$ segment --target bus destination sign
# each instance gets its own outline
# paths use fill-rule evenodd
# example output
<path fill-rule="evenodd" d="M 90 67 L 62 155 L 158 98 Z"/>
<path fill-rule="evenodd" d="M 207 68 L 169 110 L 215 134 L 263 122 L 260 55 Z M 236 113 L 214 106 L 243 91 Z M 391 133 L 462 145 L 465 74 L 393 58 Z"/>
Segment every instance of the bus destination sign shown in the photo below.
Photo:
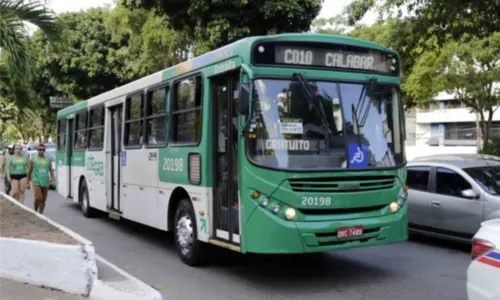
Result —
<path fill-rule="evenodd" d="M 258 65 L 287 65 L 300 67 L 301 66 L 316 68 L 337 69 L 342 69 L 366 72 L 381 73 L 394 75 L 398 75 L 398 61 L 394 54 L 373 49 L 363 48 L 333 44 L 322 44 L 318 46 L 287 45 L 271 43 L 264 43 L 254 48 L 254 63 Z"/>

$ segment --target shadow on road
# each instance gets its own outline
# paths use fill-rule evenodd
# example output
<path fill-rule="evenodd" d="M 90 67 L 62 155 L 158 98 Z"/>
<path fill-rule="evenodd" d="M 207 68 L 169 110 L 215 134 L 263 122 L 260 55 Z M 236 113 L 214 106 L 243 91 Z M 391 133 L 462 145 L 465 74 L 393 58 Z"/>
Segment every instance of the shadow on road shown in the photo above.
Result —
<path fill-rule="evenodd" d="M 266 289 L 271 283 L 273 294 L 279 290 L 289 293 L 293 292 L 298 294 L 305 293 L 305 291 L 330 289 L 334 286 L 345 288 L 351 285 L 357 285 L 369 282 L 383 281 L 385 277 L 390 276 L 391 270 L 349 258 L 341 254 L 327 253 L 292 255 L 272 255 L 242 254 L 210 245 L 210 263 L 201 269 L 209 273 L 224 273 L 225 276 L 234 277 L 260 289 Z M 128 220 L 115 221 L 104 216 L 93 220 L 97 222 L 101 222 L 116 229 L 133 239 L 138 237 L 146 248 L 149 243 L 154 247 L 158 247 L 165 251 L 165 255 L 177 256 L 172 233 L 168 233 Z M 80 212 L 80 207 L 72 202 L 69 206 L 76 211 Z"/>
<path fill-rule="evenodd" d="M 145 273 L 153 272 L 149 282 L 166 286 L 175 282 L 175 286 L 182 285 L 182 280 L 173 280 L 168 277 L 172 271 L 178 276 L 198 279 L 207 285 L 222 285 L 214 290 L 235 295 L 242 292 L 242 299 L 250 295 L 264 299 L 264 295 L 275 295 L 277 299 L 306 299 L 315 295 L 334 295 L 334 299 L 343 294 L 348 298 L 356 294 L 355 299 L 379 299 L 390 294 L 392 300 L 402 291 L 412 290 L 413 295 L 406 299 L 422 299 L 419 295 L 430 295 L 425 299 L 436 299 L 442 288 L 437 281 L 444 281 L 447 285 L 455 287 L 456 295 L 448 299 L 464 299 L 457 296 L 464 293 L 456 287 L 463 287 L 465 270 L 470 261 L 468 254 L 471 250 L 469 245 L 415 235 L 408 242 L 371 248 L 362 248 L 336 252 L 300 255 L 271 255 L 241 254 L 214 246 L 210 247 L 211 256 L 210 263 L 204 267 L 191 268 L 183 264 L 177 257 L 172 234 L 127 220 L 116 221 L 105 216 L 91 220 L 81 217 L 80 207 L 73 203 L 67 203 L 64 217 L 76 227 L 85 228 L 90 236 L 94 236 L 96 246 L 107 244 L 106 251 L 109 253 L 121 249 L 114 254 L 124 253 L 120 264 L 131 273 L 149 279 Z M 119 236 L 111 246 L 108 240 L 98 238 L 100 231 L 106 227 L 106 237 L 111 233 Z M 142 255 L 142 262 L 128 265 L 125 259 Z M 427 289 L 422 291 L 413 287 L 415 281 L 421 282 Z M 166 296 L 172 296 L 166 288 L 162 293 Z M 143 266 L 140 270 L 134 271 L 139 266 Z"/>
<path fill-rule="evenodd" d="M 133 239 L 140 239 L 141 243 L 149 244 L 159 247 L 170 252 L 175 255 L 175 246 L 173 242 L 173 236 L 171 232 L 167 232 L 125 219 L 115 220 L 107 217 L 106 213 L 98 212 L 98 216 L 92 219 L 95 222 L 103 223 L 103 225 L 111 227 L 115 230 L 123 233 Z M 78 213 L 81 214 L 80 205 L 75 203 L 68 203 L 67 205 L 73 209 Z"/>
<path fill-rule="evenodd" d="M 220 255 L 214 260 L 212 267 L 229 276 L 238 278 L 260 289 L 268 289 L 274 293 L 281 293 L 298 295 L 324 292 L 326 290 L 333 290 L 341 291 L 353 286 L 361 286 L 368 283 L 373 284 L 380 281 L 384 281 L 389 277 L 395 276 L 389 268 L 384 268 L 371 264 L 349 258 L 342 254 L 326 253 L 295 255 L 261 255 L 229 253 L 225 251 L 219 251 Z"/>
<path fill-rule="evenodd" d="M 442 248 L 447 250 L 453 253 L 457 252 L 464 253 L 471 253 L 471 245 L 469 244 L 443 239 L 425 236 L 420 234 L 415 234 L 411 233 L 409 241 L 429 246 Z"/>

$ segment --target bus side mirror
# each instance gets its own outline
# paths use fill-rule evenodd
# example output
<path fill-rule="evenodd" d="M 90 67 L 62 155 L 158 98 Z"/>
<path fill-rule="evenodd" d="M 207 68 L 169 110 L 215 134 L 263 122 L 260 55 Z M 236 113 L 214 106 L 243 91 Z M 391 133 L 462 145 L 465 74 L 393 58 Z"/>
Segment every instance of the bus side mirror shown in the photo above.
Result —
<path fill-rule="evenodd" d="M 238 102 L 239 102 L 238 108 L 239 106 L 239 114 L 242 115 L 249 115 L 250 93 L 249 88 L 249 84 L 247 83 L 242 83 L 240 85 L 238 93 L 239 98 Z"/>

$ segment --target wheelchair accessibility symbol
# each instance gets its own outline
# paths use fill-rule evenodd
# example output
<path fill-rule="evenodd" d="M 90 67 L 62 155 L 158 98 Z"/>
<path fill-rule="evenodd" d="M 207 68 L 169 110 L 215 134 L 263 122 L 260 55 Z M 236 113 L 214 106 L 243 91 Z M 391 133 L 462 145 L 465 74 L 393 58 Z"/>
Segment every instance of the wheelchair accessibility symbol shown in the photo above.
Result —
<path fill-rule="evenodd" d="M 366 167 L 368 166 L 368 162 L 366 158 L 367 150 L 367 149 L 366 145 L 355 143 L 351 143 L 353 144 L 349 144 L 348 150 L 349 154 L 350 168 L 361 168 Z"/>
<path fill-rule="evenodd" d="M 357 147 L 357 151 L 354 155 L 354 156 L 351 161 L 351 164 L 355 163 L 359 163 L 363 161 L 364 159 L 364 155 L 360 148 L 361 147 Z"/>

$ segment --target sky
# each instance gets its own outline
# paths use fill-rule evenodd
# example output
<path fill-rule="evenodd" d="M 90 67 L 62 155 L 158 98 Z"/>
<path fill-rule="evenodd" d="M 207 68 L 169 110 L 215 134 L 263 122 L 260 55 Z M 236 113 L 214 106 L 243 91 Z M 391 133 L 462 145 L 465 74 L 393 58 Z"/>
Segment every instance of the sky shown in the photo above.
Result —
<path fill-rule="evenodd" d="M 114 0 L 50 0 L 50 7 L 54 12 L 58 14 L 64 12 L 74 11 L 85 10 L 91 7 L 102 6 L 107 4 L 112 5 Z M 327 18 L 332 17 L 340 13 L 345 7 L 347 5 L 353 1 L 351 0 L 325 0 L 321 11 L 318 17 L 321 18 Z M 376 18 L 376 14 L 369 12 L 365 17 L 360 23 L 369 24 L 373 23 Z"/>

